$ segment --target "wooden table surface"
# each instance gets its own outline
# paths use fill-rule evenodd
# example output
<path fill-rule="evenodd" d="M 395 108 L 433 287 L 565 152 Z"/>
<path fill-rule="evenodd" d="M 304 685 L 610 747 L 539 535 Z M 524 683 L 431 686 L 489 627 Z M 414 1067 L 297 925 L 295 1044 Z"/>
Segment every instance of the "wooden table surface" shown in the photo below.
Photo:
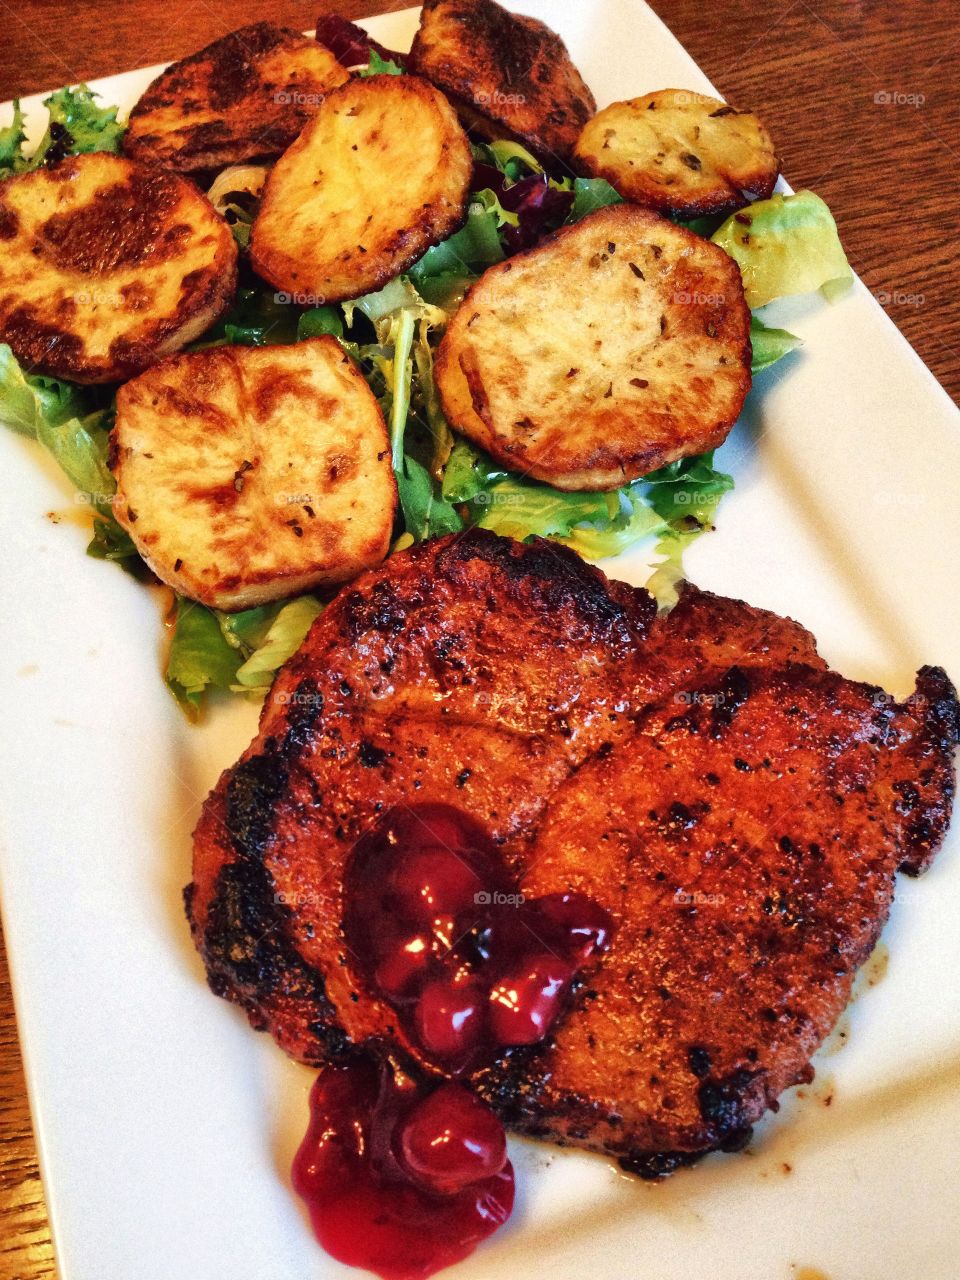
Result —
<path fill-rule="evenodd" d="M 790 182 L 818 190 L 834 211 L 852 264 L 954 399 L 960 399 L 960 245 L 956 195 L 960 154 L 960 111 L 955 87 L 960 79 L 960 41 L 955 0 L 719 0 L 653 0 L 655 8 L 727 98 L 760 111 L 773 133 Z M 227 0 L 203 0 L 178 6 L 135 0 L 105 5 L 102 0 L 19 0 L 0 0 L 4 39 L 0 47 L 0 100 L 184 55 L 238 24 L 240 10 Z M 0 936 L 0 1280 L 36 1280 L 56 1274 L 23 1082 L 5 957 Z M 243 20 L 271 19 L 302 29 L 310 27 L 320 5 L 266 0 L 243 10 Z M 328 5 L 352 17 L 406 6 L 359 1 Z"/>

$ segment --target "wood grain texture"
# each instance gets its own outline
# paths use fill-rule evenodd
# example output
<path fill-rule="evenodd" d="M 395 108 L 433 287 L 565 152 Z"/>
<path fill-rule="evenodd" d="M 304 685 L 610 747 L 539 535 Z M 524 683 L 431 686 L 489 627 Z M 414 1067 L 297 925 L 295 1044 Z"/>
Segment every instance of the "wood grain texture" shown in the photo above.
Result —
<path fill-rule="evenodd" d="M 4 1280 L 38 1280 L 56 1276 L 51 1242 L 20 1058 L 3 936 L 0 930 L 0 1277 Z"/>
<path fill-rule="evenodd" d="M 833 208 L 853 265 L 955 400 L 960 398 L 960 240 L 957 234 L 956 192 L 960 154 L 960 121 L 954 88 L 960 76 L 960 45 L 954 0 L 716 0 L 653 0 L 655 8 L 726 97 L 761 113 L 776 139 L 786 175 L 794 185 L 814 187 Z M 242 22 L 266 18 L 302 29 L 312 26 L 318 6 L 287 0 L 264 0 L 242 14 L 227 0 L 210 0 L 173 7 L 144 0 L 107 5 L 101 0 L 19 0 L 0 0 L 4 37 L 0 50 L 0 100 L 184 55 Z M 6 964 L 0 936 L 0 1280 L 41 1280 L 55 1275 L 19 1059 Z M 329 6 L 351 17 L 405 7 L 368 0 L 343 0 Z"/>

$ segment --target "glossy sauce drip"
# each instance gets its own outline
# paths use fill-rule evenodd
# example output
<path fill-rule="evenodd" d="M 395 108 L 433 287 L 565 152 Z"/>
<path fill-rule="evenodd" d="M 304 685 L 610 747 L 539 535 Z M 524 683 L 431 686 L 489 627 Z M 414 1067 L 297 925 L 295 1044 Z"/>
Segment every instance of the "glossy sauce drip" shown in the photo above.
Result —
<path fill-rule="evenodd" d="M 344 1066 L 329 1066 L 320 1073 L 311 1091 L 311 1121 L 293 1165 L 293 1187 L 308 1205 L 315 1234 L 324 1249 L 340 1262 L 374 1271 L 387 1280 L 420 1280 L 462 1259 L 509 1218 L 514 1198 L 514 1174 L 506 1155 L 505 1137 L 498 1120 L 482 1103 L 458 1085 L 448 1084 L 426 1094 L 405 1076 L 364 1056 Z"/>
<path fill-rule="evenodd" d="M 525 901 L 485 831 L 465 815 L 447 806 L 423 805 L 394 811 L 357 844 L 346 876 L 344 929 L 353 954 L 365 957 L 363 978 L 396 1012 L 413 1047 L 424 1062 L 451 1078 L 473 1070 L 513 1047 L 542 1041 L 567 1002 L 579 969 L 610 941 L 611 921 L 604 911 L 583 895 L 561 894 Z M 377 1272 L 387 1280 L 419 1280 L 459 1260 L 507 1220 L 513 1204 L 514 1182 L 501 1123 L 485 1104 L 452 1079 L 430 1090 L 388 1065 L 360 1055 L 352 1063 L 323 1069 L 311 1092 L 311 1124 L 293 1166 L 294 1189 L 306 1200 L 319 1243 L 338 1260 Z"/>

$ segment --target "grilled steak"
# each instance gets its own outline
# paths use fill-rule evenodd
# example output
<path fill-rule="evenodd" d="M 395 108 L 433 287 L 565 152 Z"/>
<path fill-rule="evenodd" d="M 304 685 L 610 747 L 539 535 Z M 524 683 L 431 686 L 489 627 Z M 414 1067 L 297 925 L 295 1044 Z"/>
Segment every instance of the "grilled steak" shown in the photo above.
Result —
<path fill-rule="evenodd" d="M 665 618 L 646 592 L 610 581 L 566 550 L 540 540 L 526 545 L 475 532 L 423 544 L 365 575 L 333 602 L 274 684 L 255 742 L 212 792 L 198 827 L 187 911 L 214 990 L 237 1002 L 295 1058 L 319 1065 L 354 1044 L 375 1041 L 418 1057 L 387 1006 L 365 989 L 342 937 L 342 876 L 354 842 L 392 805 L 421 801 L 454 804 L 484 823 L 530 895 L 575 888 L 593 895 L 617 921 L 613 944 L 574 997 L 577 1006 L 544 1045 L 508 1053 L 473 1081 L 514 1128 L 614 1154 L 639 1171 L 662 1172 L 711 1148 L 736 1144 L 781 1091 L 805 1073 L 810 1056 L 836 1019 L 888 913 L 896 869 L 921 871 L 937 849 L 950 811 L 958 717 L 955 693 L 941 671 L 924 668 L 906 704 L 827 670 L 808 632 L 789 620 L 688 587 Z"/>

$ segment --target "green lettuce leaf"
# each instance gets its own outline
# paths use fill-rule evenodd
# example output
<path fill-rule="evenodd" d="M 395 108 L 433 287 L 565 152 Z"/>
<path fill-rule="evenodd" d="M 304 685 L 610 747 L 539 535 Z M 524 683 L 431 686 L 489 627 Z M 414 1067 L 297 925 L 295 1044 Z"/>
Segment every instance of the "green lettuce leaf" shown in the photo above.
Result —
<path fill-rule="evenodd" d="M 479 204 L 484 211 L 491 213 L 495 216 L 497 229 L 507 226 L 518 227 L 520 221 L 518 213 L 505 208 L 496 194 L 491 188 L 487 187 L 473 192 L 471 199 L 473 204 Z"/>
<path fill-rule="evenodd" d="M 166 682 L 189 719 L 196 720 L 202 710 L 207 692 L 217 690 L 259 695 L 267 691 L 277 670 L 301 645 L 312 623 L 324 607 L 313 596 L 305 595 L 291 600 L 230 614 L 209 609 L 183 597 L 177 599 L 174 630 L 166 670 Z"/>
<path fill-rule="evenodd" d="M 25 374 L 8 345 L 0 343 L 0 420 L 17 432 L 34 438 L 47 449 L 78 491 L 96 503 L 109 504 L 115 485 L 106 463 L 109 417 L 102 411 L 90 413 L 87 399 L 79 387 L 53 378 Z"/>
<path fill-rule="evenodd" d="M 35 438 L 48 450 L 79 494 L 85 495 L 95 506 L 109 508 L 115 489 L 115 482 L 107 464 L 108 438 L 107 413 L 99 411 L 83 419 L 72 418 L 55 426 L 44 419 L 38 426 Z"/>
<path fill-rule="evenodd" d="M 758 201 L 728 218 L 710 238 L 736 260 L 742 272 L 746 299 L 750 308 L 758 308 L 779 297 L 821 290 L 831 301 L 850 286 L 853 276 L 840 242 L 835 221 L 826 203 L 812 191 L 804 190 L 792 195 L 775 195 L 768 200 Z"/>
<path fill-rule="evenodd" d="M 231 647 L 241 650 L 244 660 L 257 648 L 262 644 L 278 612 L 280 605 L 270 604 L 232 613 L 215 611 L 224 638 Z"/>
<path fill-rule="evenodd" d="M 238 289 L 234 303 L 219 323 L 191 348 L 195 350 L 225 343 L 229 344 L 259 346 L 291 343 L 297 340 L 301 310 L 286 299 L 286 295 L 261 286 L 247 285 Z"/>
<path fill-rule="evenodd" d="M 657 599 L 661 610 L 671 609 L 678 599 L 677 586 L 684 577 L 683 556 L 690 545 L 712 526 L 717 507 L 724 494 L 734 487 L 733 478 L 713 467 L 713 452 L 696 457 L 681 459 L 649 474 L 641 483 L 645 484 L 647 501 L 667 523 L 654 549 L 662 558 L 644 585 Z"/>
<path fill-rule="evenodd" d="M 623 199 L 607 180 L 602 178 L 575 178 L 573 185 L 574 199 L 572 208 L 567 221 L 573 224 L 600 208 L 623 202 Z"/>
<path fill-rule="evenodd" d="M 414 310 L 405 308 L 398 312 L 391 326 L 390 344 L 393 348 L 393 357 L 389 364 L 387 383 L 390 396 L 389 430 L 393 465 L 397 472 L 401 469 L 404 457 L 405 434 L 410 405 L 412 371 L 413 367 L 412 354 L 416 325 Z"/>
<path fill-rule="evenodd" d="M 520 540 L 534 535 L 551 538 L 571 547 L 593 561 L 615 555 L 648 536 L 666 530 L 667 521 L 648 499 L 645 479 L 609 493 L 567 492 L 508 473 L 463 439 L 456 440 L 443 477 L 442 494 L 446 501 L 465 510 L 465 522 Z M 702 486 L 712 481 L 715 473 L 706 468 L 696 473 Z M 679 474 L 666 482 L 676 488 L 683 484 Z"/>
<path fill-rule="evenodd" d="M 564 492 L 548 486 L 510 475 L 494 484 L 472 500 L 477 512 L 474 523 L 501 535 L 521 540 L 532 535 L 547 537 L 569 537 L 577 525 L 588 523 L 597 528 L 606 529 L 621 510 L 617 494 Z"/>
<path fill-rule="evenodd" d="M 431 325 L 445 324 L 447 317 L 441 310 L 430 304 L 419 294 L 412 277 L 397 276 L 380 290 L 345 302 L 341 304 L 347 325 L 352 326 L 354 322 L 354 313 L 357 309 L 377 327 L 379 321 L 391 321 L 401 310 L 411 310 L 418 316 L 426 318 Z M 385 330 L 377 328 L 378 337 L 382 342 Z"/>
<path fill-rule="evenodd" d="M 357 354 L 379 399 L 390 431 L 392 459 L 407 531 L 418 541 L 441 528 L 444 533 L 462 527 L 455 513 L 443 501 L 436 482 L 452 446 L 452 437 L 442 413 L 432 374 L 431 331 L 446 324 L 447 312 L 426 302 L 409 278 L 399 277 L 382 290 L 342 304 L 349 325 L 357 309 L 373 322 L 378 343 L 358 346 Z M 407 425 L 417 426 L 416 440 L 410 441 Z"/>
<path fill-rule="evenodd" d="M 657 542 L 655 552 L 662 557 L 644 585 L 657 601 L 660 611 L 667 612 L 677 603 L 679 596 L 678 587 L 685 578 L 683 555 L 689 546 L 704 531 L 668 529 Z"/>
<path fill-rule="evenodd" d="M 8 344 L 0 344 L 0 421 L 20 434 L 36 437 L 40 424 L 54 427 L 71 418 L 80 416 L 88 410 L 87 400 L 80 389 L 72 384 L 48 377 L 25 374 Z"/>
<path fill-rule="evenodd" d="M 709 239 L 724 221 L 723 216 L 708 215 L 699 218 L 689 219 L 672 218 L 675 222 L 705 239 Z"/>
<path fill-rule="evenodd" d="M 21 115 L 17 106 L 12 128 L 0 132 L 0 177 L 35 169 L 45 164 L 51 164 L 69 155 L 101 151 L 118 153 L 125 126 L 116 122 L 118 107 L 97 107 L 95 100 L 98 96 L 83 83 L 74 88 L 64 87 L 44 100 L 49 116 L 48 128 L 32 156 L 24 157 L 22 149 L 23 135 Z"/>
<path fill-rule="evenodd" d="M 486 152 L 486 156 L 512 183 L 524 176 L 523 169 L 530 173 L 540 174 L 544 172 L 543 168 L 530 151 L 517 142 L 506 139 L 499 139 L 487 143 L 481 149 Z"/>
<path fill-rule="evenodd" d="M 399 277 L 377 292 L 342 304 L 348 325 L 353 326 L 355 311 L 359 311 L 374 324 L 377 342 L 357 345 L 355 353 L 379 402 L 389 427 L 393 463 L 405 529 L 416 540 L 462 528 L 462 522 L 440 489 L 440 481 L 455 441 L 443 413 L 433 374 L 433 334 L 445 326 L 449 314 L 423 297 L 410 277 Z"/>
<path fill-rule="evenodd" d="M 755 314 L 751 319 L 752 372 L 754 376 L 775 363 L 791 351 L 802 345 L 801 339 L 785 330 L 765 325 Z"/>
<path fill-rule="evenodd" d="M 628 486 L 620 491 L 620 510 L 617 516 L 604 526 L 586 524 L 575 526 L 567 536 L 558 539 L 588 560 L 595 561 L 617 555 L 654 533 L 660 533 L 664 528 L 664 520 L 647 502 L 638 486 Z"/>
<path fill-rule="evenodd" d="M 31 162 L 40 163 L 53 152 L 59 155 L 99 152 L 118 153 L 125 126 L 117 122 L 118 107 L 114 106 L 98 107 L 94 100 L 100 96 L 81 83 L 74 89 L 66 87 L 52 94 L 44 103 L 48 110 L 50 121 L 47 132 Z"/>
<path fill-rule="evenodd" d="M 488 455 L 482 453 L 462 438 L 457 438 L 454 444 L 443 475 L 442 492 L 444 498 L 454 504 L 468 503 L 490 490 L 495 483 L 507 477 L 509 473 L 493 462 Z"/>
<path fill-rule="evenodd" d="M 693 522 L 702 528 L 710 526 L 717 507 L 723 495 L 733 489 L 734 483 L 732 476 L 714 469 L 713 452 L 702 455 L 680 459 L 647 475 L 640 483 L 645 484 L 645 496 L 655 511 L 670 524 L 683 523 L 688 529 Z"/>
<path fill-rule="evenodd" d="M 500 224 L 497 209 L 477 198 L 472 198 L 464 226 L 446 240 L 428 249 L 421 259 L 410 268 L 408 275 L 413 284 L 425 300 L 448 310 L 455 310 L 470 283 L 488 266 L 503 260 L 504 254 L 498 230 Z"/>
<path fill-rule="evenodd" d="M 131 539 L 115 519 L 111 505 L 116 485 L 107 463 L 110 430 L 113 422 L 113 409 L 90 410 L 90 395 L 80 387 L 49 377 L 24 374 L 9 346 L 0 343 L 0 421 L 19 433 L 36 439 L 51 455 L 74 487 L 76 500 L 90 505 L 93 521 L 93 538 L 87 550 L 92 557 L 115 561 L 139 578 L 150 576 Z"/>
<path fill-rule="evenodd" d="M 130 536 L 114 517 L 112 511 L 103 512 L 94 508 L 93 536 L 86 553 L 93 558 L 114 562 L 141 581 L 153 581 L 153 575 L 141 558 L 137 549 Z"/>
<path fill-rule="evenodd" d="M 240 691 L 267 691 L 276 672 L 302 644 L 313 622 L 322 611 L 323 606 L 314 597 L 307 595 L 294 599 L 274 610 L 274 615 L 265 632 L 261 634 L 256 645 L 247 660 L 237 669 L 234 688 Z"/>
<path fill-rule="evenodd" d="M 332 305 L 313 308 L 302 313 L 297 320 L 296 338 L 298 341 L 324 335 L 331 335 L 342 341 L 344 335 L 344 329 L 342 317 L 338 309 Z"/>
<path fill-rule="evenodd" d="M 430 341 L 430 326 L 422 317 L 418 324 L 415 344 L 413 348 L 414 374 L 412 385 L 411 409 L 415 422 L 423 425 L 429 437 L 430 455 L 428 468 L 433 478 L 439 483 L 442 479 L 444 471 L 454 445 L 454 438 L 444 415 L 434 376 L 433 350 Z"/>
<path fill-rule="evenodd" d="M 13 118 L 11 124 L 0 129 L 0 179 L 18 171 L 23 162 L 23 145 L 26 135 L 23 127 L 24 117 L 19 100 L 13 100 Z"/>
<path fill-rule="evenodd" d="M 226 640 L 215 612 L 184 597 L 177 597 L 175 623 L 165 674 L 166 683 L 188 718 L 198 719 L 208 689 L 228 689 L 235 683 L 237 672 L 244 660 L 242 650 L 234 647 Z"/>
<path fill-rule="evenodd" d="M 227 204 L 222 211 L 230 226 L 230 230 L 239 249 L 247 252 L 249 248 L 254 216 L 250 211 L 237 204 Z"/>
<path fill-rule="evenodd" d="M 360 69 L 358 73 L 360 77 L 368 77 L 380 74 L 397 75 L 403 75 L 404 71 L 402 67 L 392 60 L 384 59 L 376 49 L 371 49 L 369 62 L 367 67 Z"/>
<path fill-rule="evenodd" d="M 544 172 L 543 167 L 532 153 L 519 143 L 506 139 L 499 139 L 484 143 L 471 142 L 471 150 L 476 163 L 494 167 L 507 178 L 508 183 L 512 184 L 531 174 L 540 174 Z"/>
<path fill-rule="evenodd" d="M 450 501 L 446 500 L 437 482 L 425 466 L 410 454 L 406 454 L 401 465 L 396 472 L 398 491 L 406 532 L 415 541 L 422 541 L 428 538 L 461 531 L 464 527 L 464 522 Z"/>

